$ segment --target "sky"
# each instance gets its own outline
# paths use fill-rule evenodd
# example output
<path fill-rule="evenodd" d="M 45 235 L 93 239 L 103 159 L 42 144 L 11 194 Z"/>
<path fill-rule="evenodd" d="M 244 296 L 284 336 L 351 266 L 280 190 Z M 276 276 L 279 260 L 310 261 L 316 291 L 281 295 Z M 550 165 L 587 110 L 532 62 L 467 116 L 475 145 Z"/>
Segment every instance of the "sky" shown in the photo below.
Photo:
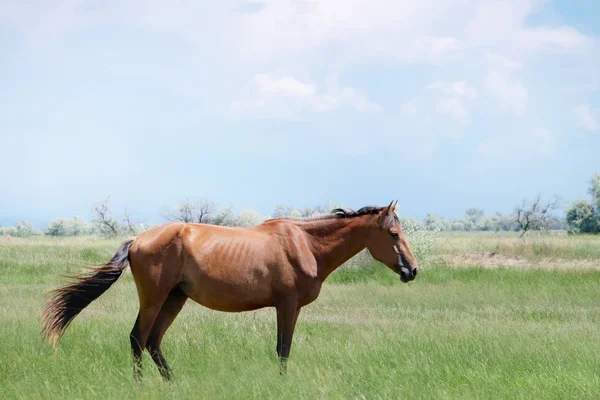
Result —
<path fill-rule="evenodd" d="M 2 0 L 0 8 L 0 225 L 8 225 L 25 218 L 40 226 L 55 218 L 79 216 L 89 220 L 93 202 L 108 197 L 117 215 L 126 209 L 140 221 L 159 221 L 161 210 L 182 200 L 207 198 L 239 210 L 252 208 L 267 216 L 279 204 L 290 204 L 299 208 L 331 201 L 353 208 L 397 201 L 400 216 L 422 219 L 428 212 L 459 218 L 468 207 L 480 207 L 487 213 L 511 211 L 515 205 L 538 194 L 561 197 L 565 205 L 586 196 L 591 177 L 600 170 L 600 2 L 596 0 L 367 0 L 164 1 Z"/>

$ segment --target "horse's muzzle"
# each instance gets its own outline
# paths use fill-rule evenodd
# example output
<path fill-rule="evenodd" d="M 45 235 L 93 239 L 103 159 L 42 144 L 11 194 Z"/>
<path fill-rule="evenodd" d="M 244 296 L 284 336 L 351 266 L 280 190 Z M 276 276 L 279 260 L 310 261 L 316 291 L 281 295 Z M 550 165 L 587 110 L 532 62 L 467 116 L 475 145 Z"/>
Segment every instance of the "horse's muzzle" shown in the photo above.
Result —
<path fill-rule="evenodd" d="M 398 271 L 400 276 L 400 280 L 405 283 L 414 280 L 418 272 L 418 268 L 412 268 L 404 266 L 398 266 Z"/>

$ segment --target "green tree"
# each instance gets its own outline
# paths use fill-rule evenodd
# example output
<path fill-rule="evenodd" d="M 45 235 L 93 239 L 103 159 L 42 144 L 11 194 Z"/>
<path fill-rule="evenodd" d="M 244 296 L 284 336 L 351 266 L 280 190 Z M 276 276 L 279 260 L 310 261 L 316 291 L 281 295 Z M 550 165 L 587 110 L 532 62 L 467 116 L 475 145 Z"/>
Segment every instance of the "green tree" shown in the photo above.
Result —
<path fill-rule="evenodd" d="M 428 214 L 425 218 L 423 222 L 425 229 L 430 230 L 435 230 L 442 231 L 447 229 L 448 225 L 447 221 L 441 216 L 436 214 Z"/>
<path fill-rule="evenodd" d="M 278 204 L 280 205 L 277 205 L 272 215 L 272 218 L 297 218 L 301 217 L 301 213 L 292 206 L 288 205 L 284 205 Z"/>
<path fill-rule="evenodd" d="M 598 207 L 586 200 L 580 200 L 575 202 L 567 212 L 566 219 L 569 226 L 569 233 L 577 234 L 584 233 L 600 233 L 600 216 L 598 213 Z"/>
<path fill-rule="evenodd" d="M 469 221 L 473 225 L 474 229 L 479 229 L 483 222 L 484 216 L 484 212 L 482 209 L 476 208 L 470 208 L 466 210 L 465 215 L 465 219 Z"/>
<path fill-rule="evenodd" d="M 589 192 L 598 210 L 600 211 L 600 174 L 597 174 L 592 177 Z"/>
<path fill-rule="evenodd" d="M 34 228 L 33 227 L 30 222 L 25 220 L 20 220 L 22 221 L 17 222 L 15 226 L 13 235 L 17 237 L 21 237 L 38 236 L 42 234 L 42 232 Z"/>

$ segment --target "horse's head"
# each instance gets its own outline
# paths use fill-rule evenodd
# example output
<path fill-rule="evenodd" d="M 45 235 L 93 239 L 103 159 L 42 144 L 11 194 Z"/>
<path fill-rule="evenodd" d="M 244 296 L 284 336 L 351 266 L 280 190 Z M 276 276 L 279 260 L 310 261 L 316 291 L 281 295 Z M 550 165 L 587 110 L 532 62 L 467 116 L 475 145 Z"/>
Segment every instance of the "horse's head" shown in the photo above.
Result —
<path fill-rule="evenodd" d="M 410 248 L 405 235 L 402 230 L 399 220 L 395 212 L 396 203 L 392 202 L 389 206 L 383 209 L 377 216 L 377 225 L 373 232 L 369 238 L 367 247 L 372 256 L 400 275 L 401 282 L 408 282 L 414 279 L 418 272 L 418 264 Z"/>

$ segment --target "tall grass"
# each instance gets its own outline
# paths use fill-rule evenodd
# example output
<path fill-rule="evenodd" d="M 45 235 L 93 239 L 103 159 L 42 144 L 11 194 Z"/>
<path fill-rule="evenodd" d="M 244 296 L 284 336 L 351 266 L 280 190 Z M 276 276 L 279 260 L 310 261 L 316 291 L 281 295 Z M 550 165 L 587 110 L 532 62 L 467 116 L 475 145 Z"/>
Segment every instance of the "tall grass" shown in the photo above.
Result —
<path fill-rule="evenodd" d="M 585 270 L 563 272 L 513 268 L 448 268 L 445 263 L 429 262 L 415 281 L 402 285 L 394 273 L 376 262 L 361 266 L 347 266 L 335 272 L 325 284 L 318 300 L 301 311 L 286 377 L 279 376 L 275 352 L 275 312 L 270 309 L 238 314 L 211 311 L 189 301 L 165 337 L 164 352 L 176 376 L 171 385 L 163 382 L 147 354 L 144 358 L 144 379 L 140 385 L 133 381 L 128 336 L 137 313 L 137 296 L 131 274 L 125 274 L 112 288 L 73 322 L 55 351 L 41 341 L 39 318 L 46 291 L 61 283 L 60 275 L 75 272 L 83 265 L 105 262 L 114 253 L 119 241 L 85 240 L 47 242 L 38 238 L 0 245 L 0 396 L 4 399 L 42 398 L 89 399 L 105 398 L 132 399 L 175 398 L 230 399 L 301 398 L 314 399 L 433 399 L 480 398 L 595 399 L 600 391 L 600 272 Z M 460 246 L 470 252 L 487 250 L 488 237 L 471 236 L 472 245 L 463 237 L 443 238 L 435 251 L 441 257 L 444 246 Z M 504 252 L 508 251 L 519 246 L 501 243 Z M 513 244 L 514 237 L 502 238 Z"/>
<path fill-rule="evenodd" d="M 565 232 L 553 232 L 545 233 L 533 232 L 522 238 L 517 233 L 509 232 L 443 232 L 434 248 L 437 253 L 446 255 L 475 252 L 494 252 L 513 256 L 536 257 L 552 257 L 568 259 L 595 259 L 600 258 L 600 235 L 570 235 Z"/>

